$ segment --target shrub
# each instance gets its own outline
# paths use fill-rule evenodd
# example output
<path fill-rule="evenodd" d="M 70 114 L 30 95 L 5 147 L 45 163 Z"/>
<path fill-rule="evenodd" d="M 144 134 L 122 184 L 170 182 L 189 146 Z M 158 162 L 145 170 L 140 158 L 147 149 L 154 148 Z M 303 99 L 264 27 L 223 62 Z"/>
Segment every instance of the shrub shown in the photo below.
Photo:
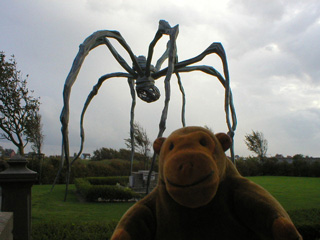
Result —
<path fill-rule="evenodd" d="M 75 179 L 74 183 L 76 187 L 78 194 L 79 192 L 82 196 L 86 198 L 87 195 L 89 191 L 89 189 L 91 186 L 90 182 L 84 178 L 79 178 Z"/>
<path fill-rule="evenodd" d="M 244 159 L 240 159 L 236 161 L 236 166 L 239 172 L 244 176 L 257 176 L 262 175 L 261 170 L 261 165 L 258 159 L 256 158 L 250 157 L 245 160 Z"/>
<path fill-rule="evenodd" d="M 0 160 L 0 172 L 6 170 L 7 169 L 9 165 L 8 164 L 5 160 Z"/>
<path fill-rule="evenodd" d="M 79 160 L 74 162 L 71 168 L 70 183 L 74 183 L 74 178 L 95 177 L 118 176 L 129 176 L 131 167 L 129 161 L 121 159 L 111 159 L 113 160 L 97 161 L 83 161 Z M 60 157 L 46 157 L 42 162 L 37 159 L 28 159 L 28 168 L 39 173 L 38 181 L 39 184 L 52 184 L 54 181 L 58 171 L 60 167 L 61 161 Z M 66 162 L 64 162 L 64 166 L 60 174 L 57 184 L 64 184 L 66 179 Z M 134 160 L 133 165 L 133 171 L 136 171 L 144 169 L 144 163 L 141 161 Z M 0 171 L 5 169 L 9 165 L 4 161 L 0 161 Z M 156 162 L 154 170 L 157 171 L 158 166 Z M 41 175 L 40 173 L 41 168 Z"/>
<path fill-rule="evenodd" d="M 244 176 L 261 176 L 259 175 L 268 176 L 288 176 L 311 177 L 320 177 L 320 162 L 317 160 L 312 160 L 312 158 L 303 158 L 297 154 L 293 159 L 292 163 L 285 161 L 280 161 L 276 158 L 266 158 L 264 161 L 260 162 L 257 158 L 249 157 L 245 159 L 243 158 L 237 159 L 236 166 L 239 172 Z"/>
<path fill-rule="evenodd" d="M 313 162 L 311 165 L 310 174 L 312 177 L 320 177 L 320 162 Z"/>
<path fill-rule="evenodd" d="M 91 184 L 89 180 L 86 178 L 77 178 L 79 179 L 75 179 L 75 185 L 77 189 L 77 190 L 86 200 L 91 202 L 98 201 L 99 199 L 103 200 L 112 201 L 116 201 L 120 200 L 123 201 L 127 201 L 134 198 L 138 198 L 139 194 L 136 193 L 129 188 L 120 186 L 121 185 L 95 185 Z M 103 182 L 102 180 L 99 181 Z"/>
<path fill-rule="evenodd" d="M 89 176 L 97 176 L 95 177 L 102 176 L 117 176 L 119 171 L 121 171 L 121 169 L 116 169 L 112 166 L 109 164 L 108 164 L 101 162 L 91 162 L 87 164 L 87 165 L 89 172 Z M 128 170 L 129 172 L 129 169 Z"/>
<path fill-rule="evenodd" d="M 130 160 L 131 154 L 131 150 L 125 149 L 115 150 L 116 149 L 101 147 L 103 148 L 98 149 L 93 152 L 93 155 L 92 160 L 98 161 L 107 159 L 111 160 L 112 159 L 119 159 Z M 134 158 L 139 161 L 143 161 L 145 158 L 145 156 L 139 153 L 135 152 L 135 156 Z"/>
<path fill-rule="evenodd" d="M 129 181 L 129 177 L 127 176 L 113 176 L 109 177 L 91 177 L 85 178 L 91 183 L 89 184 L 96 185 L 115 185 L 118 183 L 123 186 L 127 186 L 127 185 Z"/>

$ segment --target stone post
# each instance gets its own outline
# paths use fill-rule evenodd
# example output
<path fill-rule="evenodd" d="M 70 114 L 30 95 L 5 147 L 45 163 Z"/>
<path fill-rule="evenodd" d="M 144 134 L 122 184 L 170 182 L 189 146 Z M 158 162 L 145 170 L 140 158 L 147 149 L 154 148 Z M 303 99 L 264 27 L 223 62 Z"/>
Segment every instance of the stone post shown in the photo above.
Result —
<path fill-rule="evenodd" d="M 13 240 L 31 240 L 31 187 L 35 182 L 37 178 L 37 173 L 31 170 L 26 167 L 27 163 L 26 159 L 20 156 L 16 156 L 8 161 L 9 167 L 4 171 L 0 173 L 0 184 L 2 188 L 2 196 L 1 211 L 9 212 L 13 212 L 14 225 L 13 228 Z"/>

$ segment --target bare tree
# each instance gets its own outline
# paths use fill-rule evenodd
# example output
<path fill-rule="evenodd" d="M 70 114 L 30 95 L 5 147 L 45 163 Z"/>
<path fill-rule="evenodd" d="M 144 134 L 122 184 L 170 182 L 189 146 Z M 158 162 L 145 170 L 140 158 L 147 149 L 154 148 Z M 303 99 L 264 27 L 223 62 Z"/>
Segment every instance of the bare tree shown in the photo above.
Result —
<path fill-rule="evenodd" d="M 268 147 L 268 142 L 264 137 L 263 133 L 262 132 L 254 131 L 252 129 L 252 134 L 247 134 L 245 137 L 245 142 L 249 150 L 257 154 L 260 161 L 264 161 L 263 160 L 266 156 L 267 151 Z"/>
<path fill-rule="evenodd" d="M 27 81 L 28 75 L 23 80 L 21 72 L 17 70 L 17 64 L 13 55 L 9 61 L 6 61 L 4 52 L 0 52 L 0 128 L 4 132 L 0 133 L 0 138 L 10 140 L 14 145 L 18 147 L 19 154 L 24 155 L 24 147 L 27 145 L 29 137 L 28 136 L 29 128 L 31 128 L 34 121 L 33 118 L 39 110 L 40 103 L 38 98 L 34 98 L 30 93 L 27 87 Z"/>

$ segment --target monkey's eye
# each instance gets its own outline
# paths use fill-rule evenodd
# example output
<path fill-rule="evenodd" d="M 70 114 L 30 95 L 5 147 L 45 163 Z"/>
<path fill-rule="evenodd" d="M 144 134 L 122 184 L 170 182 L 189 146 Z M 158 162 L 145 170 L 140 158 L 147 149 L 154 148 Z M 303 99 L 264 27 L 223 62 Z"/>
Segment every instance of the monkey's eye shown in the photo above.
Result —
<path fill-rule="evenodd" d="M 170 151 L 174 148 L 174 144 L 172 143 L 170 143 L 169 149 Z"/>
<path fill-rule="evenodd" d="M 199 142 L 201 144 L 199 145 L 206 146 L 207 144 L 207 142 L 205 138 L 201 138 Z"/>

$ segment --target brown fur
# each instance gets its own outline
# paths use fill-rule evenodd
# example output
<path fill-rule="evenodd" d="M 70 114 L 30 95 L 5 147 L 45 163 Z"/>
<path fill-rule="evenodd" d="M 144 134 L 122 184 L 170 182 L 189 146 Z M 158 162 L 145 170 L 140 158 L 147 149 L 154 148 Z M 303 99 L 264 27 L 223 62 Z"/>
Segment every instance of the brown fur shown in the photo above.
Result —
<path fill-rule="evenodd" d="M 167 240 L 230 239 L 256 239 L 297 240 L 302 238 L 297 231 L 286 212 L 282 207 L 266 190 L 250 181 L 240 175 L 230 160 L 226 157 L 224 152 L 231 146 L 231 140 L 225 133 L 219 133 L 215 135 L 209 130 L 199 127 L 187 127 L 176 130 L 167 138 L 158 138 L 154 143 L 154 150 L 160 154 L 158 186 L 152 192 L 129 209 L 120 221 L 113 235 L 112 240 L 147 239 Z"/>

